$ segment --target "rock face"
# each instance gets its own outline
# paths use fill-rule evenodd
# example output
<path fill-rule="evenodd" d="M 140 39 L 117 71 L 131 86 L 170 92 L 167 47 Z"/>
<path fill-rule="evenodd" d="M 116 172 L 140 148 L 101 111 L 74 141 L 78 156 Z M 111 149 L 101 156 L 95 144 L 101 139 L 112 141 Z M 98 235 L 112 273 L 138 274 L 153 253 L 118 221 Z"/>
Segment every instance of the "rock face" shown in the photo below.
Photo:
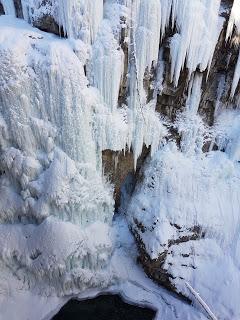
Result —
<path fill-rule="evenodd" d="M 14 5 L 15 9 L 16 17 L 19 18 L 23 18 L 23 12 L 22 7 L 21 0 L 13 0 Z"/>
<path fill-rule="evenodd" d="M 167 245 L 161 253 L 156 259 L 152 259 L 148 253 L 144 244 L 139 235 L 139 233 L 143 233 L 146 231 L 143 225 L 135 219 L 135 226 L 132 230 L 138 244 L 139 252 L 139 256 L 138 261 L 143 266 L 144 270 L 149 277 L 159 284 L 176 293 L 185 300 L 189 302 L 192 301 L 186 296 L 185 296 L 180 292 L 178 290 L 174 283 L 174 277 L 168 267 L 173 265 L 170 261 L 166 264 L 167 257 L 172 254 L 172 249 L 174 245 L 179 245 L 189 241 L 193 241 L 198 240 L 204 238 L 204 234 L 199 226 L 195 226 L 187 230 L 183 227 L 173 224 L 172 225 L 176 230 L 178 234 L 177 239 L 169 239 Z M 186 261 L 185 267 L 188 268 L 196 269 L 196 266 L 193 264 L 189 264 Z M 183 258 L 189 258 L 190 254 L 187 253 L 182 255 Z M 153 224 L 152 229 L 157 225 Z"/>
<path fill-rule="evenodd" d="M 0 15 L 4 15 L 5 13 L 2 3 L 0 1 Z"/>
<path fill-rule="evenodd" d="M 132 151 L 120 152 L 115 152 L 111 150 L 105 150 L 102 152 L 103 170 L 105 174 L 109 179 L 114 186 L 115 209 L 118 209 L 121 203 L 121 188 L 124 183 L 129 175 L 133 176 L 133 189 L 136 182 L 139 178 L 139 172 L 146 158 L 150 154 L 150 150 L 144 146 L 142 153 L 138 159 L 136 170 L 134 167 L 134 157 Z"/>
<path fill-rule="evenodd" d="M 67 34 L 64 33 L 63 28 L 62 26 L 59 26 L 53 17 L 49 15 L 44 15 L 34 21 L 33 22 L 33 26 L 43 31 L 52 33 L 62 37 L 67 37 Z"/>

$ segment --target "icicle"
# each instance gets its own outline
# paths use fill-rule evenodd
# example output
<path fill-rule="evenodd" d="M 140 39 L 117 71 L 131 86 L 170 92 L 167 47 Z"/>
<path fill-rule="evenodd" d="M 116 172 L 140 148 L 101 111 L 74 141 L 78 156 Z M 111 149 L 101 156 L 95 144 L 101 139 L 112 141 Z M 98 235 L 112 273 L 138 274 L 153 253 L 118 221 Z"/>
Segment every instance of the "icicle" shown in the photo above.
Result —
<path fill-rule="evenodd" d="M 72 0 L 68 2 L 64 0 L 59 0 L 59 11 L 60 21 L 66 34 L 67 34 L 69 38 L 79 38 L 88 43 L 93 43 L 100 23 L 103 17 L 103 0 Z"/>
<path fill-rule="evenodd" d="M 176 24 L 178 32 L 173 36 L 170 47 L 171 51 L 171 77 L 177 86 L 181 70 L 184 66 L 185 62 L 190 74 L 199 67 L 201 72 L 210 67 L 216 44 L 217 44 L 218 38 L 221 31 L 224 19 L 218 16 L 218 13 L 220 5 L 220 0 L 211 0 L 213 1 L 205 0 L 202 1 L 198 0 L 192 1 L 178 0 L 173 0 L 172 13 L 172 17 Z"/>
<path fill-rule="evenodd" d="M 170 18 L 172 6 L 172 0 L 164 1 L 162 0 L 160 1 L 161 5 L 161 40 L 164 36 L 166 31 L 166 29 L 170 24 Z M 173 29 L 173 26 L 172 27 Z"/>
<path fill-rule="evenodd" d="M 236 91 L 236 89 L 240 79 L 240 51 L 239 49 L 239 54 L 237 62 L 235 69 L 232 85 L 231 90 L 231 98 L 233 98 Z"/>
<path fill-rule="evenodd" d="M 240 1 L 238 0 L 234 0 L 233 6 L 231 12 L 231 13 L 228 24 L 226 35 L 226 40 L 228 40 L 232 36 L 234 28 L 235 25 L 237 29 L 238 34 L 239 32 L 240 34 Z"/>
<path fill-rule="evenodd" d="M 92 84 L 99 89 L 104 101 L 108 107 L 110 111 L 116 110 L 118 104 L 118 100 L 120 85 L 124 67 L 124 56 L 123 52 L 113 34 L 110 25 L 107 20 L 104 20 L 101 26 L 101 30 L 93 46 L 92 63 Z"/>
<path fill-rule="evenodd" d="M 148 72 L 151 72 L 151 67 L 153 62 L 157 63 L 159 47 L 160 35 L 161 17 L 160 15 L 161 11 L 160 0 L 144 0 L 142 1 L 133 1 L 132 12 L 132 27 L 134 46 L 133 50 L 135 51 L 136 59 L 137 70 L 139 81 L 138 85 L 141 96 L 143 93 L 143 81 L 146 68 L 148 68 Z"/>
<path fill-rule="evenodd" d="M 231 38 L 233 34 L 234 26 L 236 27 L 237 33 L 238 34 L 240 35 L 240 1 L 238 0 L 234 0 L 233 6 L 231 12 L 228 24 L 226 35 L 226 41 L 230 39 Z M 239 50 L 239 54 L 237 62 L 235 69 L 234 76 L 232 84 L 231 93 L 231 98 L 233 98 L 240 78 L 240 48 Z"/>

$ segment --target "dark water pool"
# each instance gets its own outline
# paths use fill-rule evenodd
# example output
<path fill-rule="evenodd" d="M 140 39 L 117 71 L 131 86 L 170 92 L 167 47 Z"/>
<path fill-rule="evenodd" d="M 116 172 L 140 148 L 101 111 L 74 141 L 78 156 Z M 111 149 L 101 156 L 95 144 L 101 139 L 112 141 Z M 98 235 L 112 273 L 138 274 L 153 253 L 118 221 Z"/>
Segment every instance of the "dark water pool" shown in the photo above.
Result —
<path fill-rule="evenodd" d="M 65 305 L 62 308 L 51 320 L 150 320 L 154 319 L 155 315 L 155 311 L 147 308 L 143 308 L 125 303 L 120 296 L 116 295 L 105 295 L 92 299 L 83 301 L 71 300 Z"/>

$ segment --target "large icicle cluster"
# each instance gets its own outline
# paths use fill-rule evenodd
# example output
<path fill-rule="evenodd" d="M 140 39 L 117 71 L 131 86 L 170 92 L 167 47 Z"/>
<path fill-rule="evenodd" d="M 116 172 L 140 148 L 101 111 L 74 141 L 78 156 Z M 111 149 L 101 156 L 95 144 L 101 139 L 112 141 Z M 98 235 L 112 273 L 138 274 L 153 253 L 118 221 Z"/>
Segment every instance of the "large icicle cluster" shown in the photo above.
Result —
<path fill-rule="evenodd" d="M 183 68 L 185 62 L 190 74 L 198 68 L 203 71 L 210 67 L 215 48 L 223 25 L 223 19 L 218 16 L 220 4 L 220 0 L 216 0 L 192 1 L 188 2 L 183 0 L 179 1 L 172 1 L 172 25 L 176 22 L 176 27 L 178 31 L 173 37 L 171 41 L 171 54 L 172 62 L 171 66 L 172 70 L 171 73 L 176 85 L 179 79 L 180 73 Z"/>
<path fill-rule="evenodd" d="M 234 32 L 234 28 L 236 29 L 236 33 L 240 38 L 240 2 L 236 0 L 235 0 L 232 8 L 231 13 L 228 24 L 226 36 L 226 40 L 227 40 L 232 37 L 232 36 Z M 239 54 L 237 62 L 235 69 L 234 76 L 232 84 L 231 92 L 231 96 L 233 99 L 238 84 L 240 79 L 240 48 L 239 49 Z M 240 40 L 236 40 L 236 45 L 240 46 Z"/>

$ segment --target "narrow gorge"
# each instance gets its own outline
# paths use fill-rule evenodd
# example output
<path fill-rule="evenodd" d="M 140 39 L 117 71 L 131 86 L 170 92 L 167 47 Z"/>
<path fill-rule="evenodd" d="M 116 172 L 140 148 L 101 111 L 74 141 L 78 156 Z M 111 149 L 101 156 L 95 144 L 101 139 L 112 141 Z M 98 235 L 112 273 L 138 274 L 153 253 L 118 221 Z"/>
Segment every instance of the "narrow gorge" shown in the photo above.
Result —
<path fill-rule="evenodd" d="M 117 294 L 131 304 L 154 310 L 156 320 L 189 319 L 209 319 L 209 313 L 196 298 L 191 288 L 198 292 L 218 320 L 240 320 L 239 294 L 240 290 L 240 0 L 0 0 L 0 271 L 0 320 L 50 320 L 71 299 L 84 300 L 107 294 Z"/>

